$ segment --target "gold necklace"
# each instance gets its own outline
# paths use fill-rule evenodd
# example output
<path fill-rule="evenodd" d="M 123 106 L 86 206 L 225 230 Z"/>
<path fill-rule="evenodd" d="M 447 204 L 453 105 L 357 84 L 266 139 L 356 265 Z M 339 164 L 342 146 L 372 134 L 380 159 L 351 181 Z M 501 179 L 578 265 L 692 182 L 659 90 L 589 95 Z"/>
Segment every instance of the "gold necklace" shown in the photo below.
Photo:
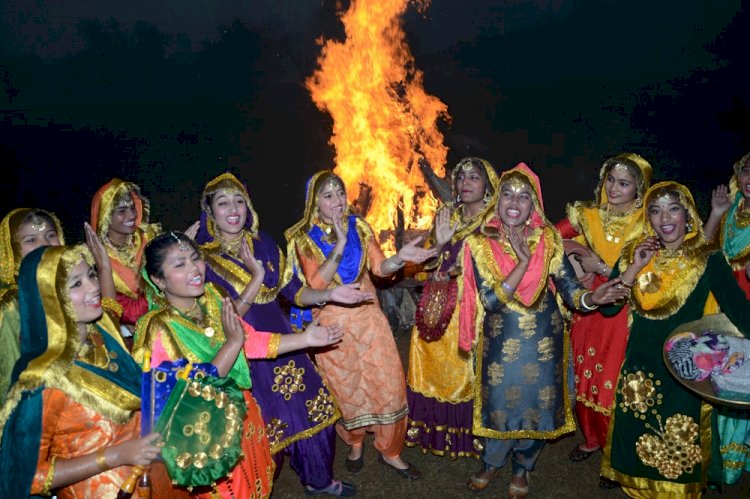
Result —
<path fill-rule="evenodd" d="M 679 270 L 684 270 L 687 266 L 684 256 L 684 252 L 682 248 L 676 249 L 669 249 L 663 248 L 658 251 L 654 261 L 654 269 L 660 273 L 670 275 L 670 276 Z"/>
<path fill-rule="evenodd" d="M 170 304 L 182 317 L 198 326 L 206 337 L 212 339 L 212 346 L 214 342 L 213 338 L 217 332 L 217 328 L 209 315 L 203 308 L 198 299 L 196 298 L 192 307 L 188 310 L 184 310 L 174 304 Z"/>
<path fill-rule="evenodd" d="M 611 203 L 608 202 L 604 211 L 601 215 L 603 227 L 605 233 L 605 237 L 608 242 L 612 242 L 616 244 L 620 243 L 623 234 L 629 220 L 629 216 L 635 211 L 636 207 L 635 201 L 633 201 L 627 211 L 623 213 L 618 213 L 610 212 Z"/>
<path fill-rule="evenodd" d="M 238 237 L 231 239 L 227 239 L 219 235 L 219 239 L 222 252 L 231 256 L 235 257 L 239 257 L 240 253 L 241 244 L 244 237 L 244 229 Z"/>
<path fill-rule="evenodd" d="M 128 235 L 124 244 L 120 245 L 116 245 L 110 240 L 108 236 L 105 236 L 104 240 L 105 244 L 111 248 L 115 253 L 115 257 L 122 263 L 129 268 L 135 270 L 136 266 L 135 259 L 136 253 L 133 235 Z"/>

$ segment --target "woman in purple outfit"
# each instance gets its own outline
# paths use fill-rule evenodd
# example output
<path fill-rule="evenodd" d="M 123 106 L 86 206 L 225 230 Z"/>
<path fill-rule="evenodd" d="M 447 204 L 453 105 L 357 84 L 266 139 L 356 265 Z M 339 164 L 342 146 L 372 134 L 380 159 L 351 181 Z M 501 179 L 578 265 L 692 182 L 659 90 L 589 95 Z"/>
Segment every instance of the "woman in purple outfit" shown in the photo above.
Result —
<path fill-rule="evenodd" d="M 231 173 L 223 173 L 206 184 L 201 199 L 201 221 L 197 238 L 208 264 L 206 280 L 220 287 L 235 299 L 239 314 L 250 324 L 259 330 L 290 334 L 294 333 L 288 318 L 279 301 L 281 295 L 297 306 L 308 306 L 330 301 L 354 303 L 374 298 L 368 293 L 363 293 L 355 286 L 341 286 L 333 290 L 319 291 L 304 287 L 287 266 L 285 257 L 274 240 L 269 235 L 258 231 L 258 217 L 253 208 L 246 187 Z M 261 408 L 272 453 L 280 471 L 284 455 L 289 457 L 291 466 L 298 475 L 307 495 L 351 496 L 357 492 L 353 485 L 333 479 L 332 467 L 335 447 L 334 423 L 341 416 L 333 398 L 307 353 L 292 352 L 271 360 L 252 360 L 250 364 L 254 395 Z M 254 278 L 263 282 L 255 299 L 249 302 L 244 298 Z"/>

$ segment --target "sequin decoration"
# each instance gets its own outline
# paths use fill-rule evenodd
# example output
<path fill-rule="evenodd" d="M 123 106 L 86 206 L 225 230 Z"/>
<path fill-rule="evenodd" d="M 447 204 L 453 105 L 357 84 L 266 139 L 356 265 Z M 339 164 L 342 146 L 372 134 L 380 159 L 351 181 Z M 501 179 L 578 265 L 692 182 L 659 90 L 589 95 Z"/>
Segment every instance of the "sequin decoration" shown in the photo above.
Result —
<path fill-rule="evenodd" d="M 304 392 L 306 387 L 303 382 L 303 377 L 305 373 L 305 368 L 297 368 L 294 360 L 292 360 L 284 366 L 278 366 L 274 368 L 274 383 L 272 386 L 272 391 L 281 393 L 285 400 L 290 400 L 295 393 Z"/>
<path fill-rule="evenodd" d="M 308 419 L 313 422 L 318 423 L 329 420 L 335 414 L 335 406 L 333 400 L 333 396 L 325 391 L 323 388 L 319 388 L 317 396 L 310 400 L 306 401 L 306 404 L 308 412 Z"/>
<path fill-rule="evenodd" d="M 699 445 L 695 443 L 699 434 L 699 426 L 692 417 L 681 414 L 676 414 L 666 419 L 666 424 L 662 427 L 661 417 L 657 416 L 659 430 L 647 423 L 646 426 L 657 434 L 645 434 L 640 436 L 636 444 L 636 453 L 645 465 L 657 468 L 660 474 L 666 478 L 672 480 L 677 478 L 684 473 L 692 473 L 694 465 L 701 463 L 701 450 Z"/>

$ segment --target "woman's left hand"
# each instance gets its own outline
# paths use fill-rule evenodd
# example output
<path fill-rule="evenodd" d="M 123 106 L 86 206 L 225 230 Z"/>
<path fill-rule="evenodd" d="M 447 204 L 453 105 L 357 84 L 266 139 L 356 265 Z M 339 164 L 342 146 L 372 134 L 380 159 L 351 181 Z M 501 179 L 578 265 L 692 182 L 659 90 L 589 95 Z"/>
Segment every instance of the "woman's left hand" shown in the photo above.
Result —
<path fill-rule="evenodd" d="M 196 236 L 200 226 L 200 221 L 196 221 L 187 228 L 184 232 L 185 235 L 190 239 L 194 241 L 195 241 Z"/>
<path fill-rule="evenodd" d="M 265 274 L 265 269 L 261 261 L 255 258 L 245 238 L 243 238 L 240 247 L 240 256 L 245 266 L 247 267 L 254 279 L 263 279 Z"/>
<path fill-rule="evenodd" d="M 405 244 L 398 252 L 397 255 L 402 262 L 412 262 L 418 264 L 423 262 L 437 255 L 439 249 L 435 247 L 428 249 L 417 246 L 423 239 L 422 235 Z"/>
<path fill-rule="evenodd" d="M 318 347 L 331 345 L 340 341 L 343 336 L 343 328 L 339 325 L 320 326 L 319 319 L 314 319 L 307 327 L 304 332 L 307 342 L 307 346 L 312 347 Z"/>
<path fill-rule="evenodd" d="M 111 269 L 111 264 L 109 256 L 101 240 L 88 222 L 84 222 L 84 231 L 85 241 L 94 259 L 98 272 L 107 271 Z"/>
<path fill-rule="evenodd" d="M 627 299 L 629 295 L 630 289 L 624 286 L 620 278 L 615 278 L 597 287 L 589 296 L 593 304 L 598 305 L 604 305 Z"/>
<path fill-rule="evenodd" d="M 236 312 L 232 300 L 225 296 L 222 300 L 222 324 L 227 342 L 239 342 L 240 344 L 244 344 L 245 338 L 245 332 L 239 317 Z"/>
<path fill-rule="evenodd" d="M 337 286 L 331 289 L 328 301 L 344 304 L 354 304 L 374 300 L 375 297 L 373 293 L 360 290 L 360 283 L 350 283 Z"/>

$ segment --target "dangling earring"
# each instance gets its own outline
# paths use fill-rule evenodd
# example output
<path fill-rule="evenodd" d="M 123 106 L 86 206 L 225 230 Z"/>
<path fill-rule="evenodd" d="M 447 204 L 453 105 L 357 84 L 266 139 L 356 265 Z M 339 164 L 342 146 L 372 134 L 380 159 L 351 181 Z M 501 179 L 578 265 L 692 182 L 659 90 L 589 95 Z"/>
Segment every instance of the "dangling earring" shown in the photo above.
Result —
<path fill-rule="evenodd" d="M 524 222 L 526 226 L 529 226 L 531 223 L 530 215 L 529 214 L 529 218 L 527 218 L 525 222 Z"/>
<path fill-rule="evenodd" d="M 484 205 L 485 204 L 487 204 L 490 200 L 492 196 L 490 191 L 486 189 L 483 198 Z"/>
<path fill-rule="evenodd" d="M 458 204 L 462 203 L 461 202 L 460 194 L 456 196 L 456 203 Z"/>
<path fill-rule="evenodd" d="M 641 208 L 643 204 L 641 197 L 637 194 L 636 196 L 635 203 L 636 208 Z"/>
<path fill-rule="evenodd" d="M 692 233 L 693 231 L 693 226 L 692 222 L 687 222 L 686 225 L 686 229 L 688 233 Z"/>

